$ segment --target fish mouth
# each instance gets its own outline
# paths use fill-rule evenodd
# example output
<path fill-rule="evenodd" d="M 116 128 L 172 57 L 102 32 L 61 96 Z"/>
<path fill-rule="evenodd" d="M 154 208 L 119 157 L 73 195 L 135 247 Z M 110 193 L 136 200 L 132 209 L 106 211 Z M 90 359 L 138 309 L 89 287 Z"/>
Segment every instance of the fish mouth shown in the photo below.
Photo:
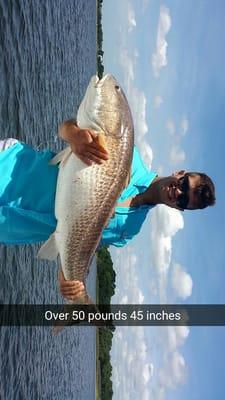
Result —
<path fill-rule="evenodd" d="M 92 80 L 94 88 L 98 88 L 98 87 L 102 86 L 102 85 L 107 77 L 108 74 L 106 75 L 101 79 L 99 79 L 98 75 L 94 75 L 92 79 L 93 81 Z"/>
<path fill-rule="evenodd" d="M 96 76 L 96 88 L 97 86 L 101 86 L 106 82 L 104 81 L 111 80 L 116 84 L 117 82 L 115 78 L 112 74 L 106 74 L 105 76 L 100 79 L 98 78 L 100 77 Z"/>
<path fill-rule="evenodd" d="M 110 74 L 106 74 L 105 76 L 98 80 L 98 83 L 104 83 L 104 81 L 108 79 L 109 75 Z"/>

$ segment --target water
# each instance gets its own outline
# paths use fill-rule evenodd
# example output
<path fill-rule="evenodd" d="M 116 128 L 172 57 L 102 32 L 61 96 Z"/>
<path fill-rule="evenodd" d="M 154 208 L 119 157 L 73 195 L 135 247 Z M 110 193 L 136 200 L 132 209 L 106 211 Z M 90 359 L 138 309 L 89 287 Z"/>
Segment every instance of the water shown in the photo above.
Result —
<path fill-rule="evenodd" d="M 15 137 L 37 148 L 51 147 L 54 151 L 61 149 L 64 144 L 57 137 L 57 127 L 60 122 L 74 116 L 81 100 L 90 77 L 96 70 L 96 5 L 94 0 L 0 0 L 0 137 Z M 67 328 L 56 337 L 52 336 L 51 327 L 2 327 L 0 331 L 0 398 L 4 400 L 44 399 L 48 400 L 90 400 L 95 399 L 95 328 L 83 327 Z M 57 287 L 57 264 L 40 262 L 35 258 L 39 246 L 16 246 L 8 247 L 0 246 L 0 303 L 62 303 Z M 95 271 L 93 267 L 89 283 L 89 292 L 94 298 L 95 288 Z"/>

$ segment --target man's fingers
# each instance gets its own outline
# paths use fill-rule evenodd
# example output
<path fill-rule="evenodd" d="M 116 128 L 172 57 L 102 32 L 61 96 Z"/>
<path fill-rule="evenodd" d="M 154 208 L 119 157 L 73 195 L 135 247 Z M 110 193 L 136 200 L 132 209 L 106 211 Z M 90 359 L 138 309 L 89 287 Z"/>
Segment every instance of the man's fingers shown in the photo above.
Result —
<path fill-rule="evenodd" d="M 73 290 L 67 291 L 61 290 L 61 294 L 65 297 L 71 296 L 75 297 L 79 297 L 83 295 L 84 294 L 84 290 Z"/>
<path fill-rule="evenodd" d="M 87 143 L 91 143 L 96 140 L 97 140 L 98 135 L 99 134 L 95 132 L 95 131 L 87 129 L 82 130 L 80 131 L 83 132 L 85 139 L 85 140 Z"/>
<path fill-rule="evenodd" d="M 62 296 L 65 297 L 72 297 L 77 298 L 75 297 L 80 297 L 84 296 L 85 292 L 82 290 L 79 291 L 79 290 L 75 292 L 71 291 L 72 292 L 65 292 L 61 291 Z"/>
<path fill-rule="evenodd" d="M 61 292 L 62 296 L 69 300 L 75 300 L 83 296 L 84 296 L 85 292 L 84 286 L 81 282 L 81 285 L 80 285 L 75 288 L 62 288 L 61 286 Z"/>
<path fill-rule="evenodd" d="M 79 155 L 80 160 L 82 161 L 89 166 L 93 165 L 92 164 L 92 161 L 87 157 L 82 155 Z"/>
<path fill-rule="evenodd" d="M 84 286 L 83 282 L 77 281 L 66 281 L 66 284 L 62 285 L 61 284 L 61 289 L 66 292 L 69 291 L 67 292 L 79 290 L 84 290 L 85 286 Z"/>
<path fill-rule="evenodd" d="M 62 282 L 61 283 L 61 287 L 65 288 L 69 288 L 84 287 L 84 284 L 83 283 L 79 281 L 65 280 Z"/>
<path fill-rule="evenodd" d="M 91 130 L 88 129 L 87 131 L 92 138 L 95 139 L 98 137 L 98 133 L 93 130 L 89 129 Z"/>
<path fill-rule="evenodd" d="M 86 142 L 88 144 L 92 143 L 93 141 L 94 140 L 92 135 L 91 132 L 86 130 L 85 133 L 85 137 L 84 144 Z"/>
<path fill-rule="evenodd" d="M 108 153 L 104 146 L 102 146 L 99 142 L 99 134 L 95 132 L 90 130 L 85 130 L 86 134 L 87 144 L 99 151 L 107 155 L 108 155 Z"/>
<path fill-rule="evenodd" d="M 90 152 L 87 152 L 86 156 L 92 161 L 98 164 L 102 164 L 104 161 L 100 158 L 98 157 L 94 154 Z"/>
<path fill-rule="evenodd" d="M 102 162 L 107 160 L 108 159 L 108 155 L 107 154 L 100 151 L 92 146 L 92 144 L 85 146 L 85 147 L 79 155 L 80 159 L 85 163 L 88 165 L 92 165 L 92 162 L 94 162 L 98 164 L 102 164 Z"/>
<path fill-rule="evenodd" d="M 91 146 L 93 148 L 94 148 L 99 151 L 107 155 L 108 155 L 108 151 L 95 140 L 94 140 L 88 145 Z"/>
<path fill-rule="evenodd" d="M 100 150 L 99 147 L 96 147 L 95 148 L 94 143 L 87 146 L 87 151 L 93 154 L 99 158 L 104 160 L 108 160 L 108 154 L 102 151 L 100 147 Z"/>
<path fill-rule="evenodd" d="M 85 292 L 85 286 L 83 282 L 78 280 L 65 280 L 65 278 L 62 269 L 60 269 L 59 272 L 59 281 L 60 291 L 63 297 L 67 298 L 66 299 L 74 301 L 78 299 L 83 296 L 84 296 Z"/>

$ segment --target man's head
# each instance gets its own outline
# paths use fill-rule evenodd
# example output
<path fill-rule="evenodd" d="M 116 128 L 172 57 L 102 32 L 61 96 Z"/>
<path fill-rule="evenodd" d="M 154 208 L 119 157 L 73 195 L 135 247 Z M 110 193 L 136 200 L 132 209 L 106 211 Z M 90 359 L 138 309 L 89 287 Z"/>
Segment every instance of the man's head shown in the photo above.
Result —
<path fill-rule="evenodd" d="M 198 209 L 202 209 L 208 206 L 215 204 L 215 189 L 214 185 L 212 181 L 206 174 L 197 172 L 187 172 L 183 170 L 182 171 L 176 172 L 171 176 L 159 179 L 159 193 L 160 197 L 159 202 L 180 210 L 188 209 L 191 210 Z"/>

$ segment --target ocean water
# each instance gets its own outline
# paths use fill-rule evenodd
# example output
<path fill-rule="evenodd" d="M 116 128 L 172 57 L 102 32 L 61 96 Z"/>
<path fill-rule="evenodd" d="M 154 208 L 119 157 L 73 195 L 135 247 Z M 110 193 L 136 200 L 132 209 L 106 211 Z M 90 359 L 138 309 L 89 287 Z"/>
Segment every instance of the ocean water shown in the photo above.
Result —
<path fill-rule="evenodd" d="M 75 115 L 91 75 L 96 72 L 96 0 L 0 0 L 0 138 L 13 137 L 24 141 L 37 149 L 50 148 L 57 151 L 65 144 L 57 138 L 57 127 L 60 122 Z M 67 328 L 57 336 L 53 336 L 51 327 L 0 327 L 0 400 L 7 400 L 49 400 L 95 400 L 95 329 L 87 327 L 75 327 Z M 0 303 L 42 303 L 47 304 L 62 303 L 62 299 L 58 291 L 57 282 L 57 264 L 38 261 L 36 256 L 39 246 L 13 246 L 7 247 L 0 245 Z M 90 294 L 94 297 L 95 291 L 95 265 L 92 265 L 88 285 Z"/>

